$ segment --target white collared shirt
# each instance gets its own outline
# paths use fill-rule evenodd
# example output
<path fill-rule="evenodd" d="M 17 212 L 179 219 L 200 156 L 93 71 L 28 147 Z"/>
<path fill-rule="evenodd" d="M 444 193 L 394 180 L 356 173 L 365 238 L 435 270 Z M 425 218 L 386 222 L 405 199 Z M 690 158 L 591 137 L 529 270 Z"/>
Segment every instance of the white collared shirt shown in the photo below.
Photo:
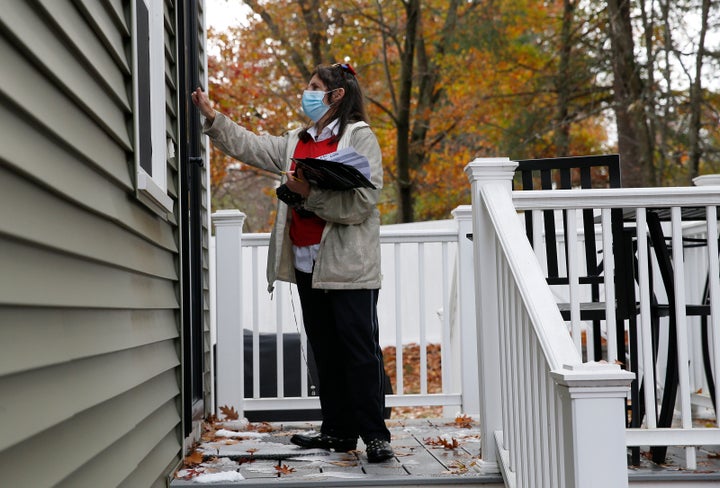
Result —
<path fill-rule="evenodd" d="M 339 131 L 339 119 L 335 119 L 322 129 L 322 130 L 318 136 L 316 125 L 314 125 L 307 130 L 308 134 L 313 137 L 314 142 L 320 142 L 328 139 L 333 136 L 337 136 Z"/>

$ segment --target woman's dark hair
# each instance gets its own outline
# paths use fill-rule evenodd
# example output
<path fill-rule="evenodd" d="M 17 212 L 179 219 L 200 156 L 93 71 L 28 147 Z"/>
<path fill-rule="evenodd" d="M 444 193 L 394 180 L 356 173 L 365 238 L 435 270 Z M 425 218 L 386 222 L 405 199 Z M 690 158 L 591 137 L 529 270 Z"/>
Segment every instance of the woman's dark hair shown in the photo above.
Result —
<path fill-rule="evenodd" d="M 334 64 L 332 65 L 321 65 L 315 68 L 311 76 L 317 75 L 326 86 L 328 91 L 341 88 L 345 91 L 343 98 L 329 107 L 330 120 L 339 118 L 338 139 L 342 136 L 346 127 L 349 123 L 361 121 L 369 122 L 364 103 L 364 98 L 353 68 L 347 64 Z M 309 135 L 306 127 L 299 135 L 302 141 L 308 141 Z"/>

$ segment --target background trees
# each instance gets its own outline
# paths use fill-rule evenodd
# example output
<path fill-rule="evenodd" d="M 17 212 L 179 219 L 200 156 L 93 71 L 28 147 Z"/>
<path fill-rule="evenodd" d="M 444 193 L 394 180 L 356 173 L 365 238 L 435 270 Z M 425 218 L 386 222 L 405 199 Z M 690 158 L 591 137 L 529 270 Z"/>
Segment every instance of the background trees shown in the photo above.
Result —
<path fill-rule="evenodd" d="M 315 64 L 341 61 L 352 63 L 364 88 L 373 125 L 383 147 L 385 171 L 382 211 L 386 222 L 447 218 L 449 210 L 469 200 L 469 189 L 462 168 L 475 157 L 500 155 L 518 159 L 609 152 L 620 152 L 625 186 L 687 184 L 694 175 L 720 170 L 718 159 L 718 87 L 712 75 L 718 70 L 718 7 L 709 0 L 609 0 L 504 1 L 480 0 L 244 0 L 254 14 L 246 24 L 210 34 L 210 95 L 220 109 L 252 130 L 277 134 L 304 122 L 298 98 Z M 254 172 L 213 152 L 212 166 L 214 206 L 234 205 L 248 213 L 249 230 L 267 229 L 273 195 L 271 177 Z"/>

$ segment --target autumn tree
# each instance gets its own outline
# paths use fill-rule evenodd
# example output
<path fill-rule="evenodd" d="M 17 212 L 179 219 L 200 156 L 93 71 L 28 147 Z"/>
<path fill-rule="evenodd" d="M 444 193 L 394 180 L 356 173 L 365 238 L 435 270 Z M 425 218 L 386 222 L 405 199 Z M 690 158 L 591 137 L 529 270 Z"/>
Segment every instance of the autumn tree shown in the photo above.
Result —
<path fill-rule="evenodd" d="M 413 206 L 417 175 L 428 159 L 428 141 L 436 105 L 441 97 L 441 70 L 446 61 L 444 57 L 457 26 L 458 17 L 475 9 L 479 3 L 454 0 L 449 2 L 412 0 L 381 3 L 352 1 L 326 2 L 319 0 L 262 2 L 245 0 L 255 14 L 248 25 L 234 29 L 234 34 L 244 45 L 244 49 L 235 49 L 234 54 L 241 53 L 246 59 L 232 58 L 232 63 L 247 64 L 250 57 L 257 66 L 258 78 L 271 87 L 272 95 L 264 105 L 268 107 L 281 97 L 284 106 L 297 115 L 298 100 L 292 93 L 299 93 L 315 65 L 339 60 L 353 62 L 366 89 L 369 100 L 380 120 L 376 128 L 385 148 L 386 160 L 391 161 L 386 167 L 389 179 L 395 184 L 395 192 L 386 191 L 385 201 L 396 199 L 398 221 L 414 221 Z M 282 72 L 282 77 L 267 77 L 268 66 L 276 64 Z M 260 113 L 273 112 L 266 109 Z"/>

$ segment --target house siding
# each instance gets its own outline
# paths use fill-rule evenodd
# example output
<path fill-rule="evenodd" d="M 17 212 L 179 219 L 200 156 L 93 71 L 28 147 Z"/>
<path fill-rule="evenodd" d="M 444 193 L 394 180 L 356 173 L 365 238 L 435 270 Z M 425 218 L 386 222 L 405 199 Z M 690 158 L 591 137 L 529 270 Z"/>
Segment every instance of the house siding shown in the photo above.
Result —
<path fill-rule="evenodd" d="M 178 162 L 174 157 L 167 162 L 167 193 L 174 200 L 174 214 L 162 219 L 136 198 L 132 127 L 132 96 L 130 0 L 36 0 L 25 2 L 7 2 L 0 11 L 0 125 L 3 142 L 0 146 L 0 467 L 3 486 L 38 488 L 48 486 L 86 487 L 113 486 L 141 487 L 166 486 L 166 478 L 181 459 L 184 437 L 181 382 L 181 274 Z M 165 64 L 167 137 L 178 145 L 177 3 L 165 0 Z M 209 407 L 209 339 L 207 217 L 203 226 L 205 307 L 206 403 Z"/>

